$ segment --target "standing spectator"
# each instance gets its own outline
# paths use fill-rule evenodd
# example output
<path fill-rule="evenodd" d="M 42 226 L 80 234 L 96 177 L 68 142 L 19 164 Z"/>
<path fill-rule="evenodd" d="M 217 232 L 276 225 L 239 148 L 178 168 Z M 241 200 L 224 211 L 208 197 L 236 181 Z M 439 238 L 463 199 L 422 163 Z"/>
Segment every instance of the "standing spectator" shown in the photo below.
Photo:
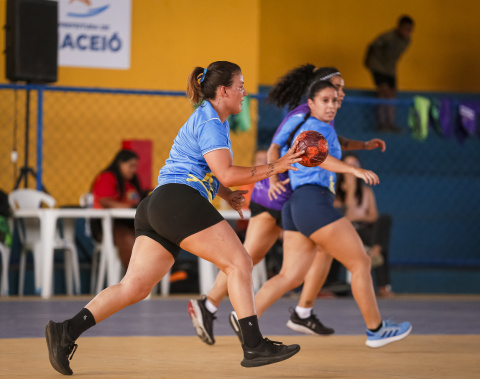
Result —
<path fill-rule="evenodd" d="M 379 36 L 368 46 L 364 64 L 372 75 L 380 99 L 392 99 L 396 98 L 397 82 L 396 66 L 399 59 L 410 43 L 411 36 L 414 26 L 414 22 L 411 17 L 404 15 L 399 18 L 397 27 L 393 30 L 384 33 Z M 379 105 L 377 118 L 379 131 L 392 132 L 399 132 L 401 129 L 394 124 L 395 108 L 393 105 Z"/>

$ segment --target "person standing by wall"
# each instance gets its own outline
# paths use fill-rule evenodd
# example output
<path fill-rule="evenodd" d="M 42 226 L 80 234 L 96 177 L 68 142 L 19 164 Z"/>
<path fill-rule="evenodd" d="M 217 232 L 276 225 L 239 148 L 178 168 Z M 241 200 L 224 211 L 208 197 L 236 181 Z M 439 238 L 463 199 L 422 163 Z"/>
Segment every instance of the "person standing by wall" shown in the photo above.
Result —
<path fill-rule="evenodd" d="M 382 34 L 371 43 L 368 46 L 365 58 L 365 65 L 372 75 L 379 98 L 385 100 L 396 98 L 397 84 L 397 62 L 410 44 L 411 37 L 414 27 L 414 20 L 409 16 L 405 15 L 400 17 L 396 28 Z M 381 104 L 378 108 L 377 120 L 378 124 L 378 130 L 388 132 L 398 132 L 401 130 L 394 124 L 395 108 L 393 105 L 385 105 Z"/>

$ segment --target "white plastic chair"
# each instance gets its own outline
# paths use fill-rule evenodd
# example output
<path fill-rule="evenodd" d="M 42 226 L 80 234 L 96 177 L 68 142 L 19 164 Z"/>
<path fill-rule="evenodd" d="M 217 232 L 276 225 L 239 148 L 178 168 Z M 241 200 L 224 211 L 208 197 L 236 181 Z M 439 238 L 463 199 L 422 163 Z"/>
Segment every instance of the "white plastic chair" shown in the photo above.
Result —
<path fill-rule="evenodd" d="M 9 294 L 9 284 L 8 277 L 10 257 L 10 248 L 5 244 L 1 242 L 0 243 L 0 250 L 2 269 L 1 279 L 0 296 L 8 296 Z"/>
<path fill-rule="evenodd" d="M 26 262 L 26 255 L 28 251 L 32 251 L 34 260 L 34 268 L 35 288 L 41 288 L 42 278 L 42 242 L 40 236 L 40 220 L 33 218 L 25 218 L 23 219 L 15 218 L 15 227 L 17 228 L 22 246 L 20 258 L 19 277 L 19 295 L 23 295 L 24 289 Z M 61 249 L 65 251 L 65 275 L 67 294 L 72 295 L 74 286 L 76 294 L 80 294 L 80 274 L 77 250 L 75 244 L 71 241 L 66 240 L 60 237 L 57 231 L 54 243 L 54 249 Z M 43 204 L 52 209 L 56 203 L 55 199 L 51 196 L 43 192 L 30 189 L 20 189 L 12 191 L 9 195 L 9 204 L 13 211 L 20 209 L 35 209 L 40 208 Z"/>
<path fill-rule="evenodd" d="M 106 259 L 106 255 L 102 253 L 102 243 L 92 238 L 92 240 L 94 247 L 92 253 L 92 261 L 90 283 L 90 293 L 93 294 L 98 293 L 105 288 L 105 281 L 107 272 Z M 94 199 L 92 193 L 86 193 L 81 195 L 79 201 L 80 206 L 84 208 L 93 208 Z M 85 235 L 91 237 L 90 219 L 87 219 L 85 225 Z M 119 276 L 122 276 L 123 267 L 121 265 L 117 268 L 120 272 Z M 118 251 L 116 251 L 117 255 Z"/>

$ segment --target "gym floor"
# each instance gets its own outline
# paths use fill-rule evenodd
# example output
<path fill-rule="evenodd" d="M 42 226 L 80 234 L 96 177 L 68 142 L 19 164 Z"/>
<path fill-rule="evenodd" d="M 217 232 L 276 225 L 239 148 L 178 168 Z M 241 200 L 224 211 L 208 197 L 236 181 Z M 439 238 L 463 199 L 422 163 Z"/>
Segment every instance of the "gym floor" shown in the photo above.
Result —
<path fill-rule="evenodd" d="M 404 340 L 378 349 L 371 349 L 365 346 L 364 322 L 353 298 L 318 299 L 314 310 L 323 323 L 335 329 L 335 334 L 327 337 L 316 337 L 301 335 L 288 329 L 285 324 L 290 315 L 289 308 L 295 306 L 297 298 L 281 298 L 260 319 L 260 327 L 264 336 L 287 343 L 299 343 L 302 349 L 296 356 L 284 362 L 259 368 L 244 368 L 240 366 L 242 351 L 238 340 L 229 326 L 228 315 L 232 308 L 227 298 L 220 306 L 214 326 L 216 345 L 206 346 L 196 335 L 187 311 L 188 296 L 172 296 L 167 298 L 155 297 L 125 309 L 86 332 L 77 341 L 79 346 L 71 363 L 74 374 L 87 378 L 275 378 L 480 378 L 480 296 L 398 296 L 393 299 L 379 299 L 379 308 L 384 318 L 411 322 L 413 326 L 412 334 Z M 56 297 L 52 300 L 42 300 L 38 298 L 3 298 L 0 302 L 0 377 L 10 378 L 17 377 L 47 378 L 60 376 L 49 364 L 44 335 L 45 324 L 50 320 L 61 321 L 76 314 L 91 298 L 90 297 Z"/>

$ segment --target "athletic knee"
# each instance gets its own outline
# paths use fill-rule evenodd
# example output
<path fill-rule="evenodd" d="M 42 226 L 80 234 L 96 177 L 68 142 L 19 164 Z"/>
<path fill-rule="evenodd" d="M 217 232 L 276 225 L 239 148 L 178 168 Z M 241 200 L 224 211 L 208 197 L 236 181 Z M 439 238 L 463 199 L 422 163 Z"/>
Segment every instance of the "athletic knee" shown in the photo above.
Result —
<path fill-rule="evenodd" d="M 233 271 L 237 271 L 241 272 L 246 273 L 250 276 L 253 269 L 253 264 L 252 259 L 245 250 L 243 254 L 238 254 L 235 258 L 230 260 L 222 267 L 220 267 L 225 274 L 229 275 Z"/>
<path fill-rule="evenodd" d="M 371 265 L 371 258 L 365 253 L 361 254 L 360 254 L 348 265 L 347 269 L 351 272 L 353 273 L 357 271 L 361 271 L 366 272 L 370 275 Z"/>
<path fill-rule="evenodd" d="M 150 285 L 144 281 L 138 280 L 122 280 L 120 284 L 122 285 L 125 298 L 130 304 L 134 304 L 146 298 L 150 294 L 152 289 Z"/>
<path fill-rule="evenodd" d="M 288 289 L 289 290 L 295 289 L 296 288 L 303 284 L 304 279 L 304 275 L 301 275 L 293 273 L 282 273 L 282 271 L 279 275 L 283 278 L 283 282 Z"/>

